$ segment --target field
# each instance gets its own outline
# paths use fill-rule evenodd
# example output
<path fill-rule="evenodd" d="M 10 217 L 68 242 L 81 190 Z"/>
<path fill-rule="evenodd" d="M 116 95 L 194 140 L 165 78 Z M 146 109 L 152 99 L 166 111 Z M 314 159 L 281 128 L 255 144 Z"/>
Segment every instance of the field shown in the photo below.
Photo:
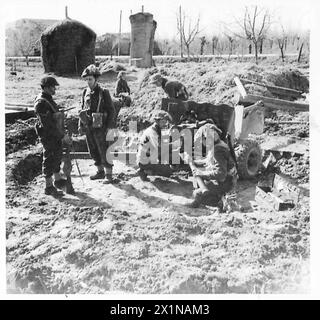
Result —
<path fill-rule="evenodd" d="M 7 289 L 9 293 L 123 293 L 309 293 L 309 261 L 310 257 L 309 238 L 309 124 L 266 124 L 264 133 L 256 138 L 262 144 L 269 138 L 279 139 L 295 137 L 307 151 L 302 153 L 277 153 L 274 162 L 267 172 L 263 171 L 253 180 L 239 181 L 237 188 L 238 209 L 230 212 L 220 212 L 214 207 L 191 209 L 183 205 L 192 199 L 192 181 L 189 172 L 176 172 L 170 177 L 153 176 L 150 182 L 141 182 L 134 169 L 116 160 L 114 169 L 117 182 L 110 186 L 88 179 L 95 170 L 91 160 L 77 160 L 84 180 L 82 181 L 73 163 L 72 181 L 77 194 L 57 199 L 44 195 L 44 183 L 41 174 L 41 148 L 32 129 L 25 124 L 34 125 L 34 118 L 23 123 L 6 124 L 6 221 Z M 191 100 L 218 103 L 234 103 L 236 89 L 232 79 L 237 76 L 303 91 L 308 94 L 309 86 L 308 76 L 309 67 L 308 60 L 298 64 L 291 58 L 284 64 L 274 57 L 264 58 L 258 66 L 249 61 L 218 59 L 202 62 L 180 62 L 168 58 L 149 70 L 139 70 L 121 63 L 115 63 L 111 66 L 106 62 L 101 62 L 101 68 L 107 71 L 101 78 L 101 84 L 113 93 L 117 69 L 125 67 L 133 94 L 133 106 L 120 110 L 118 127 L 126 133 L 129 120 L 138 120 L 140 130 L 148 125 L 154 111 L 159 109 L 163 92 L 149 84 L 149 77 L 157 71 L 182 81 L 191 93 Z M 284 174 L 303 190 L 303 196 L 295 209 L 280 211 L 259 207 L 255 201 L 255 189 L 259 180 L 267 177 L 271 171 Z M 6 102 L 31 103 L 39 90 L 39 80 L 44 75 L 40 62 L 31 61 L 29 68 L 19 61 L 16 75 L 10 75 L 10 63 L 6 64 Z M 74 134 L 75 145 L 78 151 L 86 151 L 84 141 L 76 132 L 77 114 L 84 82 L 78 78 L 56 77 L 60 85 L 55 100 L 62 105 L 78 107 L 68 113 L 67 125 Z M 267 120 L 298 121 L 308 122 L 308 113 L 280 112 L 266 113 Z M 250 85 L 247 90 L 268 96 L 273 96 L 265 89 Z"/>

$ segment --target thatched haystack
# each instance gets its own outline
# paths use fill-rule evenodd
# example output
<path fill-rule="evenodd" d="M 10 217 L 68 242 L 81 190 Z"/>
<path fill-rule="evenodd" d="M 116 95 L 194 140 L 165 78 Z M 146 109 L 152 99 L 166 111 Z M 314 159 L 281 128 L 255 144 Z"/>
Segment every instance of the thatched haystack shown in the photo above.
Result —
<path fill-rule="evenodd" d="M 95 47 L 96 33 L 77 20 L 66 19 L 59 22 L 46 29 L 41 36 L 41 52 L 43 64 L 45 72 L 52 72 L 59 75 L 81 74 L 84 68 L 90 64 L 95 63 Z"/>

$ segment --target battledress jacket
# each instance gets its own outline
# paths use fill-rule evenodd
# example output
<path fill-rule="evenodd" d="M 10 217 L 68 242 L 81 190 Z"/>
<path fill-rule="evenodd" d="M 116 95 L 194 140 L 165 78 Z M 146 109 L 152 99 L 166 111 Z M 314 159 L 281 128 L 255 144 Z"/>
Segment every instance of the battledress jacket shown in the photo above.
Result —
<path fill-rule="evenodd" d="M 169 98 L 177 98 L 183 100 L 187 100 L 188 98 L 188 94 L 184 85 L 181 83 L 177 81 L 170 81 L 166 79 L 163 79 L 161 85 L 163 89 L 167 94 Z"/>
<path fill-rule="evenodd" d="M 117 96 L 121 93 L 128 93 L 130 96 L 130 89 L 128 85 L 126 80 L 122 79 L 119 79 L 116 84 L 115 91 L 115 95 Z"/>
<path fill-rule="evenodd" d="M 34 106 L 36 114 L 38 118 L 37 130 L 40 137 L 44 138 L 48 137 L 52 138 L 61 139 L 62 137 L 61 133 L 58 129 L 54 118 L 53 117 L 54 112 L 58 112 L 58 105 L 54 101 L 51 95 L 45 92 L 42 92 L 36 97 Z"/>
<path fill-rule="evenodd" d="M 101 93 L 101 99 L 99 112 L 107 114 L 107 116 L 104 120 L 103 129 L 114 127 L 115 118 L 115 111 L 112 99 L 108 90 L 104 89 L 97 85 L 92 91 L 88 88 L 84 89 L 82 97 L 82 110 L 87 110 L 88 116 L 92 116 L 92 113 L 98 112 L 97 109 L 98 109 L 99 99 Z M 82 122 L 79 119 L 79 127 L 83 126 Z"/>
<path fill-rule="evenodd" d="M 139 140 L 139 146 L 137 156 L 137 164 L 141 163 L 144 164 L 144 157 L 148 156 L 151 162 L 152 163 L 157 163 L 158 161 L 159 154 L 159 150 L 161 143 L 161 131 L 160 127 L 156 124 L 153 124 L 145 130 Z"/>
<path fill-rule="evenodd" d="M 219 182 L 224 182 L 228 175 L 232 175 L 236 174 L 235 168 L 235 164 L 231 156 L 228 146 L 222 141 L 221 141 L 214 146 L 214 157 L 207 157 L 204 162 L 205 166 L 205 170 L 200 172 L 199 176 L 200 176 L 208 180 L 215 180 Z"/>

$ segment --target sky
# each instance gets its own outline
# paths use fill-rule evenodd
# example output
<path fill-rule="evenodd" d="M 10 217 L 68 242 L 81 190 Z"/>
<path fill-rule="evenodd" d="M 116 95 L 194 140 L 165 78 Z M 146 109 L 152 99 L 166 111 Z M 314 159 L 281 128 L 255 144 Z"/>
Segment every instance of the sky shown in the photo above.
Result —
<path fill-rule="evenodd" d="M 157 38 L 173 38 L 177 35 L 176 26 L 176 15 L 178 11 L 179 5 L 181 5 L 187 16 L 194 20 L 200 15 L 200 28 L 205 35 L 219 34 L 221 31 L 221 22 L 226 23 L 231 23 L 235 17 L 240 18 L 246 5 L 258 4 L 260 6 L 268 8 L 272 14 L 274 21 L 281 21 L 284 26 L 289 29 L 307 30 L 310 29 L 310 22 L 314 13 L 313 6 L 316 0 L 277 0 L 279 1 L 271 0 L 248 1 L 242 0 L 198 0 L 194 1 L 186 0 L 88 0 L 28 0 L 12 0 L 8 1 L 2 1 L 0 15 L 1 20 L 6 23 L 22 18 L 55 19 L 59 20 L 65 18 L 65 6 L 68 5 L 68 13 L 70 18 L 78 20 L 82 22 L 95 31 L 99 35 L 109 32 L 115 33 L 119 31 L 119 24 L 120 10 L 122 10 L 122 32 L 130 32 L 129 14 L 140 12 L 143 4 L 144 11 L 152 13 L 158 24 L 156 35 Z"/>

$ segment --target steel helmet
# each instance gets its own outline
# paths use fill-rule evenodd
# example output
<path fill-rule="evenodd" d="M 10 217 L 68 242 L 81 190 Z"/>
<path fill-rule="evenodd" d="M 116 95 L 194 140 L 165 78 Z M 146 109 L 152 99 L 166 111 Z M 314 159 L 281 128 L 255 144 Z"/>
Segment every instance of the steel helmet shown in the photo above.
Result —
<path fill-rule="evenodd" d="M 159 120 L 164 119 L 169 121 L 172 122 L 172 118 L 170 114 L 167 112 L 162 110 L 158 110 L 160 111 L 157 111 L 153 117 L 153 120 Z"/>
<path fill-rule="evenodd" d="M 41 87 L 48 87 L 55 86 L 59 86 L 59 84 L 55 78 L 51 76 L 46 76 L 42 78 L 40 82 Z"/>
<path fill-rule="evenodd" d="M 155 84 L 160 82 L 163 78 L 160 73 L 157 73 L 150 77 L 150 80 L 151 84 Z"/>
<path fill-rule="evenodd" d="M 97 67 L 93 64 L 92 64 L 88 66 L 87 66 L 82 73 L 81 77 L 92 76 L 97 77 L 101 75 L 101 73 Z"/>

